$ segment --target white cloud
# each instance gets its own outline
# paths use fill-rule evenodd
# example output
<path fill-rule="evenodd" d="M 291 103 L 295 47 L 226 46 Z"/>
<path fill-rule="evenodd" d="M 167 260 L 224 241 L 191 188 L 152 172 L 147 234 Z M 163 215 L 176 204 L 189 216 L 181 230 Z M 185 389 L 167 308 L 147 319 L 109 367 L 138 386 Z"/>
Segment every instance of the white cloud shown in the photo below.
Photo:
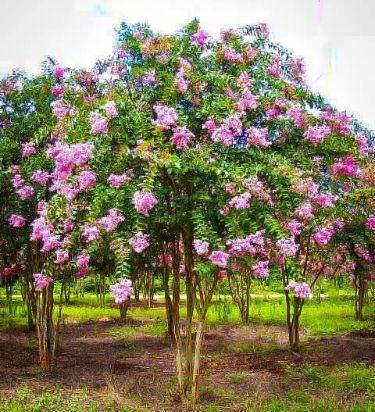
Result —
<path fill-rule="evenodd" d="M 111 53 L 114 39 L 113 27 L 125 19 L 131 23 L 140 21 L 149 23 L 155 30 L 171 33 L 196 16 L 200 19 L 202 26 L 213 34 L 217 34 L 222 27 L 237 27 L 262 21 L 269 23 L 273 39 L 283 44 L 297 55 L 305 57 L 308 81 L 316 91 L 320 92 L 339 108 L 354 114 L 367 125 L 375 129 L 375 81 L 372 73 L 375 61 L 375 26 L 372 21 L 375 11 L 375 1 L 366 0 L 165 0 L 1 0 L 0 5 L 1 24 L 0 29 L 0 72 L 5 73 L 16 67 L 21 67 L 32 73 L 37 73 L 41 61 L 48 55 L 55 57 L 62 65 L 90 68 L 96 59 L 105 57 Z"/>

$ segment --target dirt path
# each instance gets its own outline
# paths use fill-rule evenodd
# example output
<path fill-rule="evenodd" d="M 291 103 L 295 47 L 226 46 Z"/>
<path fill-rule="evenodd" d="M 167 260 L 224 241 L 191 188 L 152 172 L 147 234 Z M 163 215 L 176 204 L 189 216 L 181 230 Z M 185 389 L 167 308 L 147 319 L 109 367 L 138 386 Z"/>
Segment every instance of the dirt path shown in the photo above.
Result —
<path fill-rule="evenodd" d="M 138 331 L 134 320 L 135 334 L 127 339 L 107 333 L 121 325 L 114 321 L 67 325 L 60 331 L 56 372 L 51 376 L 44 376 L 39 373 L 36 340 L 34 334 L 18 329 L 10 329 L 0 332 L 0 394 L 5 395 L 10 392 L 21 383 L 25 383 L 37 392 L 58 387 L 69 393 L 86 387 L 92 394 L 92 398 L 98 400 L 111 397 L 120 403 L 126 398 L 142 400 L 142 404 L 154 405 L 153 410 L 159 410 L 155 405 L 161 398 L 164 405 L 173 404 L 174 398 L 174 349 L 165 338 L 146 335 Z M 327 365 L 339 365 L 344 363 L 365 361 L 375 366 L 375 335 L 370 333 L 361 335 L 355 334 L 310 339 L 301 353 L 293 353 L 287 349 L 287 336 L 283 327 L 252 325 L 248 327 L 215 327 L 207 330 L 203 354 L 202 370 L 204 383 L 211 386 L 229 388 L 238 391 L 244 390 L 245 386 L 247 391 L 267 388 L 276 394 L 281 390 L 277 380 L 286 373 L 286 369 L 292 365 L 299 367 L 306 364 Z M 227 376 L 238 372 L 246 372 L 247 379 L 240 385 L 229 385 Z"/>

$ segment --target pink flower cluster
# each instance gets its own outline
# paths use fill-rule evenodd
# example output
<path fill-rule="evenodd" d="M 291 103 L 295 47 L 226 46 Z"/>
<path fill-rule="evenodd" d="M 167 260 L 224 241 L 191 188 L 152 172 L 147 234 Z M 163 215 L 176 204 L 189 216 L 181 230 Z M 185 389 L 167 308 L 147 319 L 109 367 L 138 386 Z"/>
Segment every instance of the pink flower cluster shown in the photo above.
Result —
<path fill-rule="evenodd" d="M 259 147 L 266 148 L 268 147 L 273 143 L 269 141 L 267 139 L 268 132 L 268 129 L 266 128 L 249 127 L 246 132 L 247 134 L 247 141 L 249 145 L 257 146 Z"/>
<path fill-rule="evenodd" d="M 34 182 L 44 186 L 45 185 L 46 185 L 51 176 L 50 175 L 50 174 L 45 171 L 41 170 L 37 170 L 32 174 L 31 178 Z"/>
<path fill-rule="evenodd" d="M 99 238 L 100 236 L 100 232 L 97 226 L 93 225 L 84 225 L 81 230 L 82 234 L 82 236 L 87 244 Z"/>
<path fill-rule="evenodd" d="M 366 223 L 366 228 L 370 230 L 375 230 L 375 214 L 372 214 L 368 216 Z"/>
<path fill-rule="evenodd" d="M 122 279 L 120 282 L 113 284 L 115 285 L 110 285 L 110 295 L 115 298 L 115 302 L 118 304 L 122 304 L 130 298 L 133 291 L 132 284 L 131 280 L 126 279 Z"/>
<path fill-rule="evenodd" d="M 13 227 L 16 228 L 24 227 L 26 224 L 26 220 L 25 218 L 21 216 L 16 214 L 12 214 L 8 219 L 9 224 Z"/>
<path fill-rule="evenodd" d="M 269 277 L 269 260 L 265 260 L 267 261 L 259 261 L 259 262 L 252 265 L 252 267 L 253 275 L 260 278 L 264 278 Z"/>
<path fill-rule="evenodd" d="M 177 127 L 173 129 L 173 134 L 170 139 L 171 143 L 179 150 L 183 150 L 187 144 L 189 144 L 191 140 L 195 137 L 193 133 L 188 129 L 185 127 Z"/>
<path fill-rule="evenodd" d="M 328 126 L 309 126 L 309 127 L 304 134 L 303 137 L 308 141 L 314 146 L 316 146 L 324 141 L 326 135 L 330 133 L 331 131 L 330 127 Z"/>
<path fill-rule="evenodd" d="M 107 180 L 108 184 L 113 187 L 117 189 L 119 189 L 126 181 L 130 180 L 130 177 L 125 174 L 118 175 L 114 174 L 110 174 Z"/>
<path fill-rule="evenodd" d="M 298 104 L 293 104 L 286 112 L 284 117 L 289 118 L 293 120 L 295 126 L 297 127 L 301 127 L 305 125 L 307 121 L 307 117 L 303 114 L 301 106 Z"/>
<path fill-rule="evenodd" d="M 162 105 L 157 104 L 155 105 L 154 106 L 154 110 L 156 114 L 157 118 L 154 120 L 152 120 L 152 124 L 163 129 L 169 129 L 171 126 L 175 125 L 178 119 L 178 116 L 174 108 L 167 107 Z"/>
<path fill-rule="evenodd" d="M 291 220 L 283 225 L 284 229 L 290 233 L 292 235 L 298 235 L 302 232 L 301 231 L 303 224 L 299 222 L 294 219 Z"/>
<path fill-rule="evenodd" d="M 312 237 L 313 241 L 321 247 L 323 247 L 327 245 L 331 239 L 335 231 L 334 227 L 333 225 L 329 225 L 326 227 L 322 228 L 317 232 L 312 235 Z"/>
<path fill-rule="evenodd" d="M 302 220 L 306 220 L 312 217 L 313 217 L 313 209 L 311 203 L 308 201 L 307 201 L 302 204 L 302 205 L 295 209 L 295 216 L 301 219 Z"/>
<path fill-rule="evenodd" d="M 81 167 L 86 165 L 90 159 L 94 151 L 94 147 L 92 143 L 79 143 L 70 145 L 57 142 L 54 146 L 50 147 L 46 152 L 47 157 L 55 161 L 55 170 L 53 174 L 53 178 L 58 181 L 63 181 L 69 178 L 72 174 L 74 166 L 79 166 Z"/>
<path fill-rule="evenodd" d="M 333 206 L 333 202 L 334 196 L 331 194 L 333 193 L 318 193 L 318 194 L 311 196 L 310 199 L 322 208 L 328 208 Z"/>
<path fill-rule="evenodd" d="M 34 273 L 33 276 L 35 287 L 35 291 L 41 291 L 50 285 L 53 281 L 53 280 L 51 277 L 42 275 L 41 273 Z"/>
<path fill-rule="evenodd" d="M 180 57 L 179 62 L 180 64 L 175 76 L 175 83 L 177 87 L 178 92 L 180 93 L 184 93 L 187 91 L 189 84 L 188 80 L 185 77 L 186 72 L 190 70 L 191 66 L 189 62 L 185 59 Z"/>
<path fill-rule="evenodd" d="M 331 129 L 339 133 L 344 134 L 348 133 L 351 121 L 345 111 L 341 112 L 336 112 L 335 114 L 329 106 L 327 109 L 320 113 L 320 118 L 324 120 L 330 125 Z"/>
<path fill-rule="evenodd" d="M 149 235 L 139 231 L 131 238 L 128 241 L 130 245 L 136 253 L 141 253 L 150 246 L 149 239 Z"/>
<path fill-rule="evenodd" d="M 20 189 L 16 190 L 17 195 L 22 199 L 20 200 L 26 200 L 30 198 L 35 192 L 34 188 L 32 186 L 26 185 L 24 187 L 23 185 Z"/>
<path fill-rule="evenodd" d="M 295 256 L 298 250 L 299 246 L 295 243 L 295 239 L 294 236 L 290 236 L 292 237 L 279 239 L 276 243 L 276 247 L 282 257 L 286 258 Z"/>
<path fill-rule="evenodd" d="M 56 257 L 53 263 L 60 264 L 67 262 L 69 259 L 69 253 L 67 250 L 61 249 L 57 249 L 56 252 Z"/>
<path fill-rule="evenodd" d="M 245 254 L 249 254 L 250 256 L 254 256 L 258 254 L 263 257 L 268 257 L 268 253 L 265 248 L 266 240 L 264 236 L 265 230 L 259 230 L 254 233 L 241 238 L 230 239 L 226 241 L 226 245 L 228 249 L 228 253 L 232 256 L 237 257 L 241 257 Z"/>
<path fill-rule="evenodd" d="M 155 83 L 155 70 L 150 70 L 146 72 L 145 73 L 143 77 L 142 82 L 146 85 L 150 85 L 154 83 Z"/>
<path fill-rule="evenodd" d="M 310 286 L 308 284 L 304 282 L 300 283 L 295 281 L 291 281 L 285 288 L 285 290 L 294 290 L 294 294 L 296 298 L 300 298 L 305 299 L 312 297 L 311 296 Z"/>
<path fill-rule="evenodd" d="M 204 49 L 209 38 L 210 37 L 208 33 L 201 29 L 200 29 L 190 37 L 191 43 L 203 49 Z"/>
<path fill-rule="evenodd" d="M 158 205 L 158 201 L 154 195 L 150 192 L 137 191 L 135 192 L 134 192 L 132 201 L 138 213 L 142 214 L 145 216 L 149 216 L 149 212 L 157 203 Z"/>
<path fill-rule="evenodd" d="M 98 134 L 102 133 L 104 134 L 108 133 L 108 120 L 104 117 L 98 113 L 94 112 L 91 112 L 89 116 L 90 128 L 90 133 L 96 135 L 94 134 Z"/>
<path fill-rule="evenodd" d="M 77 273 L 77 277 L 81 279 L 85 278 L 89 270 L 89 264 L 90 258 L 87 252 L 87 250 L 83 250 L 77 255 L 76 260 L 76 264 L 78 269 Z"/>
<path fill-rule="evenodd" d="M 336 175 L 341 175 L 354 177 L 358 176 L 361 172 L 360 168 L 359 167 L 354 161 L 353 156 L 349 155 L 342 159 L 336 159 L 329 169 L 329 173 Z"/>
<path fill-rule="evenodd" d="M 253 95 L 250 90 L 246 89 L 245 89 L 242 94 L 239 100 L 235 103 L 234 108 L 240 112 L 242 114 L 243 114 L 249 109 L 253 110 L 256 109 L 257 105 L 258 96 Z"/>
<path fill-rule="evenodd" d="M 23 158 L 28 157 L 36 153 L 36 149 L 34 143 L 30 142 L 26 142 L 21 145 L 22 146 L 21 155 Z"/>
<path fill-rule="evenodd" d="M 249 208 L 250 206 L 251 195 L 249 192 L 245 192 L 240 195 L 233 197 L 228 203 L 228 207 L 233 207 L 238 210 L 244 210 Z"/>
<path fill-rule="evenodd" d="M 70 111 L 69 107 L 64 104 L 61 100 L 57 100 L 53 102 L 52 101 L 51 107 L 52 105 L 52 112 L 55 117 L 59 120 L 62 120 Z"/>
<path fill-rule="evenodd" d="M 229 46 L 224 44 L 222 48 L 222 53 L 223 59 L 227 62 L 232 64 L 239 63 L 243 63 L 244 59 L 242 53 L 236 51 L 236 50 Z"/>
<path fill-rule="evenodd" d="M 120 213 L 119 213 L 117 209 L 112 208 L 108 211 L 108 215 L 103 217 L 98 220 L 98 222 L 103 228 L 106 232 L 110 232 L 114 231 L 119 224 L 125 220 L 124 216 Z"/>
<path fill-rule="evenodd" d="M 226 268 L 227 266 L 227 262 L 230 256 L 229 254 L 219 250 L 215 251 L 213 251 L 208 257 L 212 264 L 216 265 L 222 268 Z"/>
<path fill-rule="evenodd" d="M 209 242 L 207 241 L 203 241 L 198 239 L 194 239 L 193 242 L 194 247 L 195 251 L 198 255 L 207 255 L 209 250 Z"/>
<path fill-rule="evenodd" d="M 369 263 L 373 262 L 369 251 L 365 249 L 362 245 L 358 244 L 356 244 L 354 248 L 354 250 L 357 256 L 361 258 L 364 262 Z"/>
<path fill-rule="evenodd" d="M 212 134 L 211 138 L 214 142 L 219 143 L 226 147 L 232 145 L 234 141 L 237 136 L 241 135 L 242 131 L 242 123 L 238 115 L 234 115 L 225 119 L 221 126 L 215 129 Z"/>
<path fill-rule="evenodd" d="M 115 103 L 114 101 L 108 101 L 103 107 L 103 108 L 105 112 L 107 117 L 110 118 L 117 116 L 118 114 Z"/>

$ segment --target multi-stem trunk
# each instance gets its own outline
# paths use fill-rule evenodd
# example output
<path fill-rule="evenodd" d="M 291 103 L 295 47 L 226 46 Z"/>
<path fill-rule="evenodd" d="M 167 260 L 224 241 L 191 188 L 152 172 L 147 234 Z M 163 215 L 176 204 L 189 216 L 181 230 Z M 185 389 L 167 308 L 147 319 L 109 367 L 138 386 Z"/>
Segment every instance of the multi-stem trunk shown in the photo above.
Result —
<path fill-rule="evenodd" d="M 56 332 L 53 323 L 53 303 L 54 305 L 53 290 L 54 285 L 52 281 L 46 288 L 36 294 L 37 304 L 37 312 L 36 321 L 38 341 L 40 366 L 43 371 L 48 373 L 52 371 L 54 364 L 55 350 Z"/>

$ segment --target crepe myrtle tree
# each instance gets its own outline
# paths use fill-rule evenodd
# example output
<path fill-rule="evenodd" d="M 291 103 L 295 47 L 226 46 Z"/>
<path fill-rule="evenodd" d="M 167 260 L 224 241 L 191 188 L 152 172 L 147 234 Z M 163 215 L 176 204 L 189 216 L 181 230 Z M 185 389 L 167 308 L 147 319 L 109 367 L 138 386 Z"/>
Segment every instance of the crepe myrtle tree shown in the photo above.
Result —
<path fill-rule="evenodd" d="M 139 160 L 141 176 L 147 176 L 148 188 L 137 177 L 133 202 L 144 198 L 144 209 L 135 207 L 139 213 L 151 219 L 159 224 L 159 232 L 148 233 L 148 237 L 158 243 L 171 245 L 171 258 L 176 280 L 179 266 L 186 284 L 187 302 L 186 337 L 182 347 L 176 330 L 178 380 L 182 398 L 191 389 L 193 400 L 198 398 L 199 355 L 206 312 L 222 270 L 226 268 L 229 260 L 238 258 L 232 244 L 238 238 L 250 244 L 245 252 L 249 255 L 248 268 L 254 276 L 267 276 L 268 266 L 282 265 L 287 281 L 285 288 L 293 289 L 296 300 L 308 297 L 309 290 L 302 282 L 307 275 L 300 258 L 307 255 L 311 236 L 316 248 L 327 245 L 324 236 L 342 227 L 331 215 L 334 199 L 342 193 L 331 178 L 343 164 L 343 168 L 356 169 L 362 161 L 361 152 L 368 150 L 367 141 L 352 128 L 350 118 L 343 112 L 337 112 L 309 90 L 303 80 L 303 64 L 279 45 L 269 41 L 265 25 L 249 26 L 239 30 L 223 30 L 219 40 L 213 39 L 194 21 L 173 36 L 154 35 L 147 25 L 129 26 L 125 24 L 120 27 L 117 52 L 109 65 L 110 69 L 126 87 L 128 97 L 140 110 L 136 135 L 140 138 L 134 151 Z M 192 330 L 194 306 L 199 319 L 194 349 Z M 260 244 L 253 245 L 247 236 L 258 236 Z M 306 225 L 306 237 L 296 233 Z M 234 193 L 228 186 L 234 183 Z"/>
<path fill-rule="evenodd" d="M 241 262 L 253 276 L 266 277 L 269 271 L 285 270 L 285 288 L 293 289 L 296 299 L 306 298 L 308 292 L 297 288 L 306 276 L 300 257 L 306 254 L 310 238 L 327 226 L 340 230 L 331 213 L 330 201 L 342 192 L 331 183 L 331 167 L 355 169 L 362 160 L 357 153 L 357 147 L 368 147 L 350 130 L 350 118 L 326 105 L 320 97 L 313 95 L 303 81 L 303 64 L 279 45 L 269 41 L 267 27 L 262 24 L 235 30 L 223 30 L 219 39 L 211 38 L 194 20 L 175 35 L 166 36 L 155 33 L 146 25 L 120 26 L 116 51 L 109 59 L 97 64 L 93 72 L 67 71 L 58 66 L 52 69 L 58 92 L 51 109 L 56 122 L 45 155 L 52 164 L 49 204 L 39 204 L 39 216 L 32 223 L 32 236 L 48 254 L 42 269 L 36 276 L 36 287 L 48 296 L 62 264 L 74 267 L 78 278 L 90 274 L 90 259 L 98 254 L 105 241 L 115 254 L 115 275 L 119 281 L 112 291 L 119 303 L 128 302 L 131 284 L 120 279 L 126 276 L 134 281 L 133 272 L 144 255 L 151 263 L 154 252 L 169 260 L 172 276 L 171 291 L 167 271 L 163 274 L 169 327 L 176 345 L 176 368 L 181 398 L 198 401 L 199 392 L 200 357 L 207 311 L 218 283 L 228 267 L 234 271 Z M 179 328 L 179 285 L 181 277 L 185 283 L 187 306 L 184 337 Z M 305 240 L 297 233 L 295 227 L 306 226 Z M 198 319 L 193 321 L 194 309 Z"/>
<path fill-rule="evenodd" d="M 1 206 L 1 225 L 0 234 L 2 245 L 0 253 L 3 267 L 3 273 L 10 272 L 20 280 L 23 299 L 26 305 L 29 329 L 35 325 L 36 311 L 36 304 L 34 290 L 33 273 L 39 272 L 43 259 L 42 255 L 32 242 L 30 238 L 32 220 L 36 217 L 38 201 L 48 201 L 48 192 L 46 188 L 49 179 L 50 163 L 44 154 L 44 149 L 53 126 L 54 121 L 50 105 L 53 98 L 52 89 L 54 82 L 52 76 L 27 77 L 23 72 L 14 72 L 0 80 L 0 188 L 2 201 Z"/>

